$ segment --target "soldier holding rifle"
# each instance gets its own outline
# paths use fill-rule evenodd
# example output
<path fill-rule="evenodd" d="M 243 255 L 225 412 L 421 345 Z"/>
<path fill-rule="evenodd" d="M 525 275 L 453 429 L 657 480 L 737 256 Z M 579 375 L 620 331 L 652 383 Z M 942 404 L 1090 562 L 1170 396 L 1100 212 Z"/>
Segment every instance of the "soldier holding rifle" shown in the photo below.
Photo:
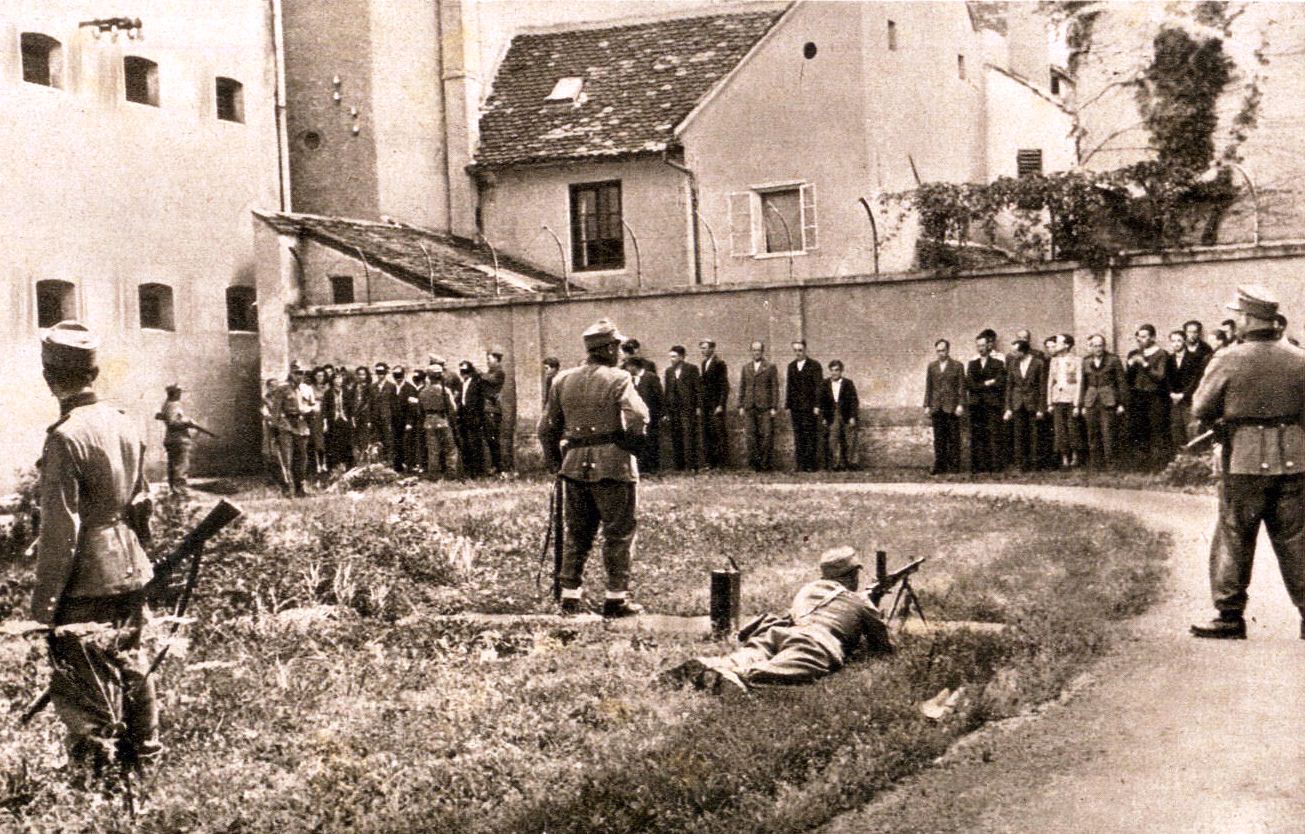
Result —
<path fill-rule="evenodd" d="M 166 400 L 154 418 L 165 422 L 164 448 L 167 458 L 169 488 L 173 494 L 185 495 L 187 491 L 187 480 L 193 443 L 192 429 L 213 437 L 217 437 L 213 433 L 188 419 L 184 413 L 180 401 L 183 389 L 176 383 L 166 386 Z"/>
<path fill-rule="evenodd" d="M 1279 303 L 1263 286 L 1242 286 L 1228 309 L 1235 311 L 1243 341 L 1214 354 L 1193 397 L 1192 414 L 1204 424 L 1217 426 L 1222 442 L 1222 479 L 1219 491 L 1219 517 L 1211 550 L 1210 577 L 1213 600 L 1218 615 L 1212 622 L 1193 625 L 1190 632 L 1198 638 L 1243 639 L 1247 636 L 1244 615 L 1257 536 L 1261 521 L 1267 528 L 1290 599 L 1305 617 L 1305 369 L 1305 353 L 1278 340 L 1272 327 Z M 1301 623 L 1301 638 L 1305 638 L 1305 622 Z"/>
<path fill-rule="evenodd" d="M 743 629 L 739 636 L 745 645 L 725 657 L 696 657 L 663 673 L 661 682 L 672 685 L 690 684 L 717 694 L 744 694 L 759 685 L 792 685 L 812 682 L 840 669 L 864 639 L 871 651 L 890 650 L 887 626 L 875 603 L 888 588 L 871 588 L 868 593 L 858 593 L 861 565 L 855 561 L 855 549 L 846 546 L 826 551 L 820 558 L 821 579 L 801 586 L 786 616 L 763 615 Z M 887 580 L 891 583 L 900 579 L 919 562 Z"/>
<path fill-rule="evenodd" d="M 51 328 L 42 339 L 43 374 L 50 391 L 59 400 L 60 419 L 48 429 L 43 451 L 39 489 L 42 522 L 37 543 L 36 581 L 31 604 L 32 618 L 47 626 L 111 622 L 114 631 L 104 639 L 88 640 L 53 632 L 48 645 L 52 669 L 51 700 L 67 729 L 67 747 L 71 762 L 98 771 L 116 757 L 137 764 L 159 754 L 157 704 L 140 643 L 146 585 L 152 577 L 152 566 L 139 540 L 132 503 L 148 492 L 143 473 L 144 445 L 133 422 L 113 407 L 98 401 L 92 386 L 98 375 L 97 338 L 80 322 L 64 321 Z M 103 681 L 121 680 L 121 705 L 108 704 Z M 125 735 L 117 739 L 114 726 L 119 720 L 126 725 Z"/>
<path fill-rule="evenodd" d="M 638 468 L 634 457 L 643 441 L 649 416 L 646 407 L 636 391 L 629 373 L 616 367 L 623 338 L 612 323 L 603 319 L 585 330 L 582 337 L 588 354 L 585 364 L 559 372 L 551 387 L 538 433 L 548 459 L 561 459 L 559 475 L 562 488 L 566 535 L 559 576 L 562 613 L 580 612 L 583 569 L 601 522 L 604 540 L 603 553 L 608 585 L 602 612 L 605 617 L 623 617 L 640 614 L 642 607 L 628 601 L 630 564 L 636 526 Z"/>

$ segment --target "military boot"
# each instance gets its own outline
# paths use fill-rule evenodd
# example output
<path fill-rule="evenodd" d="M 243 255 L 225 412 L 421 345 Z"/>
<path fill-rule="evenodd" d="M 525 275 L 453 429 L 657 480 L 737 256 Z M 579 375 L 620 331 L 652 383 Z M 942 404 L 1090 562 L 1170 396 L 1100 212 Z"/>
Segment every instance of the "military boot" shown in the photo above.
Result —
<path fill-rule="evenodd" d="M 1190 632 L 1194 637 L 1212 639 L 1246 639 L 1246 625 L 1243 616 L 1238 612 L 1220 612 L 1219 616 L 1207 623 L 1191 625 Z"/>
<path fill-rule="evenodd" d="M 612 599 L 608 598 L 604 602 L 602 613 L 603 618 L 622 618 L 636 616 L 643 612 L 643 606 L 630 602 L 624 598 Z"/>

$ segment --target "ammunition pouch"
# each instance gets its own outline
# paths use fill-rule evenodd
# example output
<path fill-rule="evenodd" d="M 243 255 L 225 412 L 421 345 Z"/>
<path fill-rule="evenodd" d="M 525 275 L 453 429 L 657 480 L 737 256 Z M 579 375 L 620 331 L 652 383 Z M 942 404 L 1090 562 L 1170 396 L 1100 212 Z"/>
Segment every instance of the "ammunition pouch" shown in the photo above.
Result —
<path fill-rule="evenodd" d="M 1299 423 L 1294 421 L 1246 421 L 1234 423 L 1227 428 L 1231 449 L 1227 454 L 1227 473 L 1237 475 L 1262 475 L 1266 476 L 1295 475 L 1305 473 L 1305 431 Z"/>

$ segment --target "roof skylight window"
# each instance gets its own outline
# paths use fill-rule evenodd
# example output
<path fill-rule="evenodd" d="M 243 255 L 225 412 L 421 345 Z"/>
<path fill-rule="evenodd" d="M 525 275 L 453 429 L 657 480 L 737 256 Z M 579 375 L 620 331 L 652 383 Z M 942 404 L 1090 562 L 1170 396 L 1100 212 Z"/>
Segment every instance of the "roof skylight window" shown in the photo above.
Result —
<path fill-rule="evenodd" d="M 582 93 L 583 81 L 582 77 L 563 77 L 558 80 L 550 93 L 546 98 L 547 101 L 565 101 L 578 102 Z"/>

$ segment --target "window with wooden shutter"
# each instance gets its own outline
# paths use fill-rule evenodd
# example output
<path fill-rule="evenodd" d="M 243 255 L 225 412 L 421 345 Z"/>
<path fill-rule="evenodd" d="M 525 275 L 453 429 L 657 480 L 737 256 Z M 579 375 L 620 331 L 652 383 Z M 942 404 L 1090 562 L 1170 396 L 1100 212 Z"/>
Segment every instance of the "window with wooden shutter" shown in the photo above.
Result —
<path fill-rule="evenodd" d="M 738 192 L 728 195 L 728 205 L 730 224 L 731 254 L 735 257 L 749 257 L 753 255 L 752 201 L 753 197 L 751 192 Z"/>
<path fill-rule="evenodd" d="M 802 231 L 803 245 L 804 250 L 816 249 L 818 245 L 816 200 L 814 184 L 808 183 L 801 186 Z"/>

